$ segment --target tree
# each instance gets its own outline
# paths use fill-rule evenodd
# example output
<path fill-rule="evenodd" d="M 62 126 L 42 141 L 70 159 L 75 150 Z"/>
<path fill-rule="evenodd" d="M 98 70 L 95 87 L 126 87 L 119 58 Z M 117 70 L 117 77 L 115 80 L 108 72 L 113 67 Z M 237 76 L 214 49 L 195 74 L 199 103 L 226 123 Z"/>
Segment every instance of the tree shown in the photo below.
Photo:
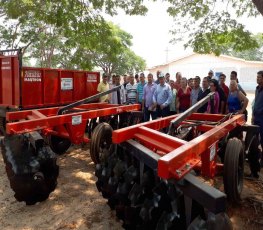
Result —
<path fill-rule="evenodd" d="M 116 73 L 121 74 L 137 72 L 144 70 L 146 66 L 145 60 L 138 56 L 131 50 L 132 41 L 132 36 L 128 33 L 121 29 L 117 26 L 112 24 L 113 23 L 108 23 L 109 30 L 108 33 L 101 37 L 99 44 L 97 40 L 88 40 L 84 39 L 79 42 L 75 52 L 71 56 L 70 62 L 75 68 L 79 68 L 84 69 L 88 68 L 89 62 L 94 67 L 100 67 L 104 72 L 109 74 Z M 93 43 L 96 43 L 96 49 L 93 49 Z M 69 60 L 63 60 L 62 56 L 63 63 L 67 63 Z M 65 57 L 68 59 L 69 56 Z"/>
<path fill-rule="evenodd" d="M 262 34 L 258 34 L 253 36 L 253 39 L 254 37 L 259 45 L 259 48 L 256 48 L 248 50 L 237 52 L 234 51 L 230 49 L 222 52 L 224 54 L 240 58 L 247 60 L 256 61 L 263 61 L 263 38 Z"/>
<path fill-rule="evenodd" d="M 185 45 L 186 47 L 191 46 L 195 52 L 202 53 L 214 53 L 218 55 L 223 51 L 227 49 L 231 49 L 236 52 L 257 48 L 259 45 L 257 41 L 250 32 L 245 29 L 243 25 L 239 23 L 235 18 L 244 15 L 251 17 L 258 15 L 258 11 L 263 15 L 263 0 L 239 0 L 241 1 L 233 0 L 224 0 L 220 1 L 212 0 L 207 1 L 199 0 L 188 0 L 184 1 L 174 0 L 168 0 L 172 5 L 167 9 L 168 13 L 174 17 L 175 23 L 175 29 L 172 31 L 175 36 L 174 42 L 183 35 L 187 35 L 189 39 Z"/>
<path fill-rule="evenodd" d="M 174 17 L 175 23 L 175 27 L 172 31 L 175 36 L 174 42 L 183 36 L 189 38 L 185 45 L 192 47 L 195 52 L 204 53 L 214 53 L 218 55 L 224 50 L 231 49 L 237 52 L 257 48 L 259 45 L 250 32 L 245 29 L 244 25 L 238 22 L 236 18 L 244 15 L 248 17 L 252 17 L 257 16 L 259 11 L 263 16 L 263 0 L 224 0 L 220 1 L 212 0 L 202 1 L 204 0 L 164 0 L 170 3 L 170 7 L 167 10 L 170 15 Z M 95 40 L 100 38 L 109 28 L 101 15 L 104 13 L 112 15 L 117 14 L 117 10 L 121 9 L 130 15 L 143 15 L 147 12 L 147 8 L 143 5 L 143 1 L 139 0 L 133 0 L 129 1 L 123 0 L 93 0 L 89 1 L 85 0 L 20 0 L 0 0 L 0 16 L 17 20 L 20 24 L 26 21 L 35 20 L 42 24 L 52 26 L 60 30 L 65 38 L 71 38 L 77 35 L 79 39 L 85 35 L 87 40 Z M 75 41 L 71 40 L 66 42 L 73 46 Z"/>
<path fill-rule="evenodd" d="M 101 1 L 90 1 L 48 0 L 44 1 L 38 0 L 24 0 L 20 1 L 16 0 L 7 1 L 1 0 L 0 14 L 5 22 L 4 26 L 0 27 L 0 36 L 1 46 L 8 48 L 16 48 L 24 46 L 23 53 L 37 60 L 37 64 L 42 67 L 50 67 L 77 68 L 90 69 L 96 66 L 100 66 L 107 72 L 111 72 L 116 68 L 119 56 L 123 53 L 131 52 L 130 49 L 132 36 L 124 31 L 109 24 L 101 17 L 101 13 L 104 8 L 108 14 L 115 15 L 118 8 L 124 9 L 127 14 L 144 14 L 147 10 L 141 3 L 141 1 L 133 1 L 131 2 L 115 0 Z M 134 54 L 130 57 L 141 61 L 139 63 L 145 63 Z"/>
<path fill-rule="evenodd" d="M 130 50 L 132 43 L 132 36 L 118 27 L 101 19 L 93 22 L 93 23 L 82 21 L 77 22 L 75 27 L 65 29 L 64 27 L 53 24 L 48 24 L 49 21 L 38 18 L 22 16 L 18 19 L 9 20 L 6 12 L 6 22 L 0 28 L 0 37 L 1 45 L 7 48 L 18 48 L 24 45 L 24 59 L 29 57 L 33 58 L 37 61 L 37 65 L 41 67 L 55 67 L 77 69 L 91 69 L 95 67 L 101 67 L 103 71 L 109 73 L 120 71 L 123 73 L 144 70 L 145 66 L 145 61 Z M 48 8 L 48 3 L 45 8 Z"/>

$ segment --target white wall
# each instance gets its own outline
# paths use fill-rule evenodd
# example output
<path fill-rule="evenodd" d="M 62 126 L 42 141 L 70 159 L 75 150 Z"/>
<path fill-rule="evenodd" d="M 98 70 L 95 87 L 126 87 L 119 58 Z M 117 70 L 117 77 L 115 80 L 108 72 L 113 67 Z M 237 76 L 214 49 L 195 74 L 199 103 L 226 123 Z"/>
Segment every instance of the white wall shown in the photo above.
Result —
<path fill-rule="evenodd" d="M 227 77 L 227 84 L 229 84 L 229 80 L 231 71 L 236 71 L 241 85 L 245 88 L 251 90 L 255 88 L 256 84 L 256 74 L 259 70 L 263 70 L 263 63 L 257 62 L 246 62 L 243 60 L 221 56 L 218 57 L 213 55 L 206 55 L 194 54 L 179 60 L 177 60 L 166 65 L 160 66 L 156 68 L 150 69 L 150 70 L 155 76 L 158 69 L 164 73 L 169 72 L 171 76 L 171 79 L 175 79 L 175 72 L 181 72 L 184 77 L 189 78 L 199 76 L 202 78 L 208 75 L 208 72 L 211 68 L 214 72 L 223 72 Z"/>

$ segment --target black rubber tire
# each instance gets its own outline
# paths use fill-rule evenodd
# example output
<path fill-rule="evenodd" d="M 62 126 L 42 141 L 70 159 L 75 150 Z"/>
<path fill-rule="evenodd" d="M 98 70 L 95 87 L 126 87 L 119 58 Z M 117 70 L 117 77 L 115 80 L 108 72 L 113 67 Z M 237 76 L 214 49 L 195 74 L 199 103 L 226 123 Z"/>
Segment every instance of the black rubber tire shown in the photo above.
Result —
<path fill-rule="evenodd" d="M 90 154 L 92 161 L 96 164 L 100 163 L 101 161 L 101 156 L 100 151 L 101 153 L 102 149 L 106 149 L 111 152 L 113 148 L 112 141 L 112 132 L 113 130 L 111 126 L 107 123 L 99 123 L 101 124 L 97 125 L 92 134 L 91 140 L 90 143 Z"/>
<path fill-rule="evenodd" d="M 236 138 L 232 138 L 228 140 L 228 142 L 226 148 L 224 160 L 224 174 L 223 172 L 224 189 L 228 200 L 232 203 L 239 203 L 241 199 L 241 193 L 243 188 L 244 168 L 244 151 L 242 141 Z"/>
<path fill-rule="evenodd" d="M 68 139 L 53 135 L 50 135 L 48 138 L 48 142 L 50 147 L 53 152 L 59 155 L 61 155 L 65 153 L 70 147 L 71 145 L 71 141 Z"/>

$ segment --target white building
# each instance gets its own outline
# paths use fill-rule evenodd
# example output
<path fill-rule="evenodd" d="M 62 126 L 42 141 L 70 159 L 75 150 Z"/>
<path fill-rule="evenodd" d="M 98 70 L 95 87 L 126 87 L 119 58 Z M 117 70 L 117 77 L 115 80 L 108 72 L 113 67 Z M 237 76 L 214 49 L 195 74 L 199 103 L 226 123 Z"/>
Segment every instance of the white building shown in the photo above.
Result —
<path fill-rule="evenodd" d="M 162 65 L 155 66 L 147 69 L 150 72 L 155 76 L 157 71 L 159 70 L 164 73 L 170 73 L 171 79 L 175 79 L 176 72 L 181 72 L 183 77 L 189 78 L 192 77 L 199 76 L 202 78 L 208 75 L 208 70 L 213 70 L 216 76 L 223 72 L 227 77 L 227 85 L 229 82 L 230 71 L 237 71 L 239 82 L 244 88 L 248 90 L 254 90 L 256 86 L 256 78 L 258 70 L 263 70 L 263 62 L 257 61 L 250 61 L 225 55 L 216 56 L 211 54 L 200 54 L 194 53 L 189 55 L 176 59 Z"/>

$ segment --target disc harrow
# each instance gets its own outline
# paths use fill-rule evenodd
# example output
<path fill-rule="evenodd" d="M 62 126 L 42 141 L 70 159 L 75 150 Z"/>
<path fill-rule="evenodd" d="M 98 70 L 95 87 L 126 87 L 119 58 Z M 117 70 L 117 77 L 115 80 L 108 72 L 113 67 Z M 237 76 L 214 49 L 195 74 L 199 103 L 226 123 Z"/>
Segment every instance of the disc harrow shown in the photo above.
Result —
<path fill-rule="evenodd" d="M 255 142 L 255 137 L 259 132 L 258 127 L 245 125 L 244 115 L 231 115 L 203 114 L 193 113 L 214 95 L 210 94 L 184 113 L 140 124 L 127 125 L 123 128 L 115 130 L 109 129 L 107 124 L 99 124 L 93 134 L 91 143 L 98 148 L 91 148 L 92 155 L 97 157 L 95 174 L 97 178 L 96 186 L 111 208 L 115 210 L 118 218 L 122 220 L 124 229 L 232 229 L 232 224 L 226 213 L 226 201 L 237 204 L 240 202 L 243 183 L 244 157 L 244 150 L 250 154 L 255 147 L 251 144 Z M 216 175 L 223 175 L 224 187 L 224 192 L 213 187 L 198 178 L 196 174 L 213 179 Z M 241 139 L 241 132 L 247 132 L 247 137 L 245 143 Z M 222 161 L 218 159 L 217 154 L 221 157 Z"/>

